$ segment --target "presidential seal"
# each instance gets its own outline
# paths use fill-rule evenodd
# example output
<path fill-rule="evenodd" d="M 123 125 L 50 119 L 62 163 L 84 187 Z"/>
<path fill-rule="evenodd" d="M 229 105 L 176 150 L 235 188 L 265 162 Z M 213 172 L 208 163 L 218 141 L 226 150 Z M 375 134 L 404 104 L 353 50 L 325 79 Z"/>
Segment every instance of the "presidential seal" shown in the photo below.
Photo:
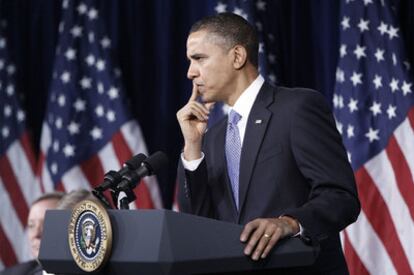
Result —
<path fill-rule="evenodd" d="M 112 230 L 110 220 L 105 208 L 98 202 L 95 202 L 91 200 L 84 200 L 76 205 L 73 210 L 68 228 L 68 238 L 70 250 L 74 260 L 81 269 L 87 272 L 92 272 L 100 269 L 109 257 L 112 244 Z"/>

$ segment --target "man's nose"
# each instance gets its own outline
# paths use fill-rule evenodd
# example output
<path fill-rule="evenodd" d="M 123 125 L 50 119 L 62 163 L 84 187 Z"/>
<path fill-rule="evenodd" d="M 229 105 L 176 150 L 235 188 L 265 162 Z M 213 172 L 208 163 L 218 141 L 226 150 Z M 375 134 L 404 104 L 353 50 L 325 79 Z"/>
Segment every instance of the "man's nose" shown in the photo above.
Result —
<path fill-rule="evenodd" d="M 192 80 L 193 79 L 197 77 L 199 73 L 198 72 L 198 71 L 195 66 L 191 63 L 189 66 L 187 74 L 187 78 Z"/>

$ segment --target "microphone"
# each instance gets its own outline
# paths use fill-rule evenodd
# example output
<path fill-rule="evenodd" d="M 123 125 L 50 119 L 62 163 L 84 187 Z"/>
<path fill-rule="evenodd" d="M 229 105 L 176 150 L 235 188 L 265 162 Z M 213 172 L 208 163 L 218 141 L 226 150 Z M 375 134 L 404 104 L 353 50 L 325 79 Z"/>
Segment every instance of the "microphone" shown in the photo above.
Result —
<path fill-rule="evenodd" d="M 146 176 L 150 176 L 159 172 L 162 168 L 168 164 L 168 159 L 164 152 L 158 151 L 144 160 L 139 168 L 135 170 L 132 170 L 127 173 L 123 175 L 122 180 L 118 185 L 118 189 L 123 190 L 127 188 L 131 189 L 135 188 L 138 184 L 140 179 Z"/>
<path fill-rule="evenodd" d="M 102 192 L 110 188 L 112 189 L 117 186 L 117 184 L 121 181 L 123 176 L 127 174 L 131 171 L 134 171 L 140 168 L 143 161 L 147 158 L 146 155 L 142 154 L 138 154 L 130 159 L 131 160 L 126 161 L 122 168 L 117 172 L 112 170 L 106 173 L 104 177 L 104 181 L 102 184 L 95 188 L 96 191 Z"/>

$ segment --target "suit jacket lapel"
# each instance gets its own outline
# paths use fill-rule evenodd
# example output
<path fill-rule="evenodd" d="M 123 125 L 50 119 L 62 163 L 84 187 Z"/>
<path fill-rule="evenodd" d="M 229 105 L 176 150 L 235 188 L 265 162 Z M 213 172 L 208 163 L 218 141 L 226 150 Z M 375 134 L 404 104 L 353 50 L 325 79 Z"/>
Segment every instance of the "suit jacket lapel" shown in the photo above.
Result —
<path fill-rule="evenodd" d="M 250 112 L 247 124 L 241 153 L 239 183 L 239 212 L 238 221 L 240 218 L 240 213 L 242 213 L 252 174 L 259 150 L 263 140 L 272 114 L 266 107 L 273 102 L 273 95 L 272 88 L 265 83 L 261 89 Z"/>

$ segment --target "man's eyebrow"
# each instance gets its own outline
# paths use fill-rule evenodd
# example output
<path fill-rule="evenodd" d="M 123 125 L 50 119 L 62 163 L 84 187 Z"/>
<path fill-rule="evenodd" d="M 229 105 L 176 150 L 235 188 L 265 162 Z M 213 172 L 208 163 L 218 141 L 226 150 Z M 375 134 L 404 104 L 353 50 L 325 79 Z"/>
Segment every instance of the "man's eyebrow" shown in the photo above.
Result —
<path fill-rule="evenodd" d="M 202 57 L 206 57 L 207 55 L 199 53 L 195 53 L 195 54 L 190 55 L 188 59 L 194 59 Z"/>

